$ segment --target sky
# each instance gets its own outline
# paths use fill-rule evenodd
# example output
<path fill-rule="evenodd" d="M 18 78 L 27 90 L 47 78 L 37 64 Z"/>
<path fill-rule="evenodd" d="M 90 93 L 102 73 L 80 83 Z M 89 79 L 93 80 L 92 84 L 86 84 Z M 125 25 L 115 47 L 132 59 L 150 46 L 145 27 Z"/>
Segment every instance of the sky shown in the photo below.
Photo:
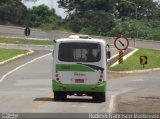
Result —
<path fill-rule="evenodd" d="M 58 7 L 58 3 L 56 2 L 59 0 L 38 0 L 38 1 L 34 3 L 35 2 L 24 2 L 24 0 L 21 1 L 29 8 L 32 8 L 34 6 L 38 6 L 42 4 L 44 4 L 48 6 L 50 8 L 54 8 L 57 15 L 62 16 L 60 17 L 65 18 L 67 14 L 67 12 L 66 14 L 64 9 Z"/>

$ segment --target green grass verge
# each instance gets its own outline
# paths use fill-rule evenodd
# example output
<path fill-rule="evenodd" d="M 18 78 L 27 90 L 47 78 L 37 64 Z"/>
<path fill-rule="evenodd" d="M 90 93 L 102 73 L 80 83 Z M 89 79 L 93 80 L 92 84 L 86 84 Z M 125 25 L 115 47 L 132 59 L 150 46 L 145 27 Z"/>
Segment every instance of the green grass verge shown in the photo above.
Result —
<path fill-rule="evenodd" d="M 160 51 L 158 50 L 143 49 L 139 49 L 138 51 L 131 56 L 125 60 L 123 64 L 119 64 L 113 67 L 110 67 L 109 70 L 112 71 L 124 71 L 139 70 L 148 69 L 155 68 L 159 68 L 160 66 Z M 143 69 L 143 65 L 140 64 L 140 56 L 147 56 L 148 60 L 147 62 L 148 62 Z"/>
<path fill-rule="evenodd" d="M 25 50 L 11 49 L 6 49 L 0 48 L 0 62 L 7 60 L 18 55 L 27 53 L 29 51 Z"/>
<path fill-rule="evenodd" d="M 23 39 L 9 38 L 0 38 L 0 43 L 6 43 L 10 44 L 8 43 L 13 44 L 27 44 L 40 45 L 53 45 L 53 41 L 51 40 L 35 40 Z"/>

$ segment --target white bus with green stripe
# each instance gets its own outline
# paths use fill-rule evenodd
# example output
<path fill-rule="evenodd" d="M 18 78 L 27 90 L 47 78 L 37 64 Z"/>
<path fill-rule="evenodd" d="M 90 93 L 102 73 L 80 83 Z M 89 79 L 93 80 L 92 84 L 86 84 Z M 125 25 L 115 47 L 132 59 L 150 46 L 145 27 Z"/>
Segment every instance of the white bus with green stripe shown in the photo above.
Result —
<path fill-rule="evenodd" d="M 107 84 L 107 57 L 110 57 L 110 52 L 106 50 L 108 49 L 105 41 L 100 39 L 94 39 L 90 37 L 86 36 L 85 37 L 80 36 L 76 35 L 78 36 L 71 36 L 68 38 L 66 38 L 55 40 L 54 50 L 53 57 L 53 69 L 52 84 L 52 88 L 54 96 L 54 100 L 65 100 L 67 96 L 68 95 L 85 96 L 83 95 L 92 96 L 94 101 L 105 101 L 105 95 Z"/>

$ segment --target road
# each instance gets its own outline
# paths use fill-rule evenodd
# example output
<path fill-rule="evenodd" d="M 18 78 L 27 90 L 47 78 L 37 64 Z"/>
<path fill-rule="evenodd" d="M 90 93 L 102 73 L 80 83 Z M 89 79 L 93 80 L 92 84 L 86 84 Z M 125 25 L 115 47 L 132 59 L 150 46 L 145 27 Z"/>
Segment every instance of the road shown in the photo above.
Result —
<path fill-rule="evenodd" d="M 51 88 L 51 83 L 52 65 L 51 67 L 52 61 L 52 57 L 50 52 L 49 54 L 42 56 L 33 62 L 29 63 L 28 63 L 19 69 L 13 72 L 4 79 L 0 84 L 0 112 L 38 112 L 38 113 L 42 112 L 63 113 L 63 112 L 68 113 L 94 113 L 92 112 L 99 113 L 97 112 L 102 113 L 109 112 L 114 109 L 114 102 L 111 106 L 111 100 L 114 100 L 114 96 L 116 96 L 124 93 L 137 91 L 137 90 L 157 88 L 160 87 L 160 82 L 159 78 L 160 76 L 160 72 L 151 72 L 147 74 L 141 74 L 122 77 L 116 78 L 110 78 L 110 80 L 108 80 L 108 88 L 106 93 L 107 95 L 107 101 L 103 103 L 94 103 L 91 101 L 91 97 L 82 97 L 78 98 L 73 96 L 68 97 L 67 101 L 65 102 L 57 102 L 53 100 L 53 96 Z M 148 94 L 146 93 L 140 97 L 144 97 Z M 153 75 L 157 75 L 154 78 Z"/>
<path fill-rule="evenodd" d="M 27 38 L 33 38 L 48 39 L 55 39 L 59 38 L 68 37 L 68 36 L 74 34 L 72 33 L 61 33 L 57 31 L 56 33 L 56 31 L 52 32 L 46 32 L 36 29 L 31 29 L 31 33 L 29 37 Z M 18 27 L 6 26 L 0 25 L 0 36 L 4 36 L 17 37 L 24 37 L 26 38 L 24 34 L 24 29 L 26 29 L 22 27 Z"/>
<path fill-rule="evenodd" d="M 56 31 L 52 32 L 54 31 L 46 32 L 42 31 L 35 29 L 31 31 L 31 35 L 27 38 L 32 38 L 47 39 L 55 39 L 67 37 L 70 35 L 72 35 L 75 33 L 67 33 Z M 12 37 L 21 37 L 26 38 L 24 35 L 24 28 L 20 27 L 15 27 L 7 26 L 9 27 L 1 25 L 0 25 L 0 36 L 2 37 L 4 36 L 9 37 L 7 36 Z M 136 40 L 136 47 L 139 48 L 146 48 L 160 50 L 160 42 L 144 41 L 140 40 Z M 114 44 L 114 38 L 104 37 L 97 36 L 93 36 L 93 37 L 105 39 L 108 43 L 113 44 Z M 132 47 L 134 46 L 134 39 L 129 39 L 129 46 Z"/>
<path fill-rule="evenodd" d="M 146 73 L 134 74 L 121 74 L 113 77 L 111 73 L 109 73 L 108 88 L 106 93 L 107 95 L 107 101 L 103 103 L 95 103 L 91 102 L 90 97 L 81 97 L 77 99 L 77 97 L 68 97 L 68 100 L 65 102 L 59 102 L 53 101 L 53 96 L 51 88 L 51 80 L 52 58 L 51 54 L 46 55 L 46 53 L 44 53 L 45 56 L 39 58 L 32 62 L 25 64 L 27 61 L 24 63 L 25 65 L 6 76 L 0 84 L 0 112 L 50 112 L 54 113 L 58 112 L 62 113 L 67 112 L 75 113 L 82 112 L 80 113 L 95 112 L 102 112 L 100 113 L 107 112 L 116 111 L 116 101 L 118 102 L 116 97 L 122 101 L 118 105 L 122 112 L 128 110 L 127 106 L 123 104 L 123 95 L 126 94 L 125 96 L 127 99 L 128 94 L 136 94 L 131 96 L 145 97 L 145 98 L 150 96 L 153 97 L 159 97 L 159 93 L 154 90 L 159 90 L 160 85 L 160 81 L 159 79 L 160 75 L 160 71 Z M 152 42 L 148 41 L 148 42 L 137 40 L 137 46 L 144 48 L 156 49 L 160 50 L 160 42 Z M 47 33 L 43 32 L 36 31 L 35 30 L 36 34 L 32 35 L 38 38 L 48 38 L 51 36 L 45 34 L 53 34 L 51 33 Z M 11 36 L 16 33 L 13 32 L 4 34 L 4 31 L 7 32 L 8 28 L 5 29 L 0 27 L 0 34 Z M 113 38 L 105 38 L 109 43 L 113 43 Z M 118 52 L 112 49 L 113 55 Z M 130 41 L 130 46 L 133 46 L 133 41 Z M 61 33 L 55 36 L 59 37 L 62 36 Z M 135 93 L 140 91 L 139 95 Z M 42 56 L 42 54 L 37 56 L 37 57 Z M 19 30 L 23 32 L 23 29 Z M 32 61 L 29 58 L 28 61 Z M 9 28 L 10 30 L 13 28 Z M 13 70 L 13 68 L 9 70 Z M 23 64 L 18 65 L 24 65 Z"/>

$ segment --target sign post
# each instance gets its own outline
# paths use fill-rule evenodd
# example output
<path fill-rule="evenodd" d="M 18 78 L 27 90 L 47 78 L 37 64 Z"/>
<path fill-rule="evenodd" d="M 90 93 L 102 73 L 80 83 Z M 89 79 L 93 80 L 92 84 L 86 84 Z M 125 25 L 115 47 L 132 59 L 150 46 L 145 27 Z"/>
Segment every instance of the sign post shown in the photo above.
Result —
<path fill-rule="evenodd" d="M 119 52 L 119 59 L 118 57 L 119 64 L 123 64 L 123 51 L 121 49 Z"/>
<path fill-rule="evenodd" d="M 114 46 L 115 46 L 118 51 L 119 49 L 119 59 L 118 57 L 119 64 L 123 64 L 123 55 L 124 55 L 123 51 L 127 49 L 129 45 L 129 41 L 128 40 L 125 36 L 121 35 L 120 36 L 116 38 L 114 42 Z"/>

